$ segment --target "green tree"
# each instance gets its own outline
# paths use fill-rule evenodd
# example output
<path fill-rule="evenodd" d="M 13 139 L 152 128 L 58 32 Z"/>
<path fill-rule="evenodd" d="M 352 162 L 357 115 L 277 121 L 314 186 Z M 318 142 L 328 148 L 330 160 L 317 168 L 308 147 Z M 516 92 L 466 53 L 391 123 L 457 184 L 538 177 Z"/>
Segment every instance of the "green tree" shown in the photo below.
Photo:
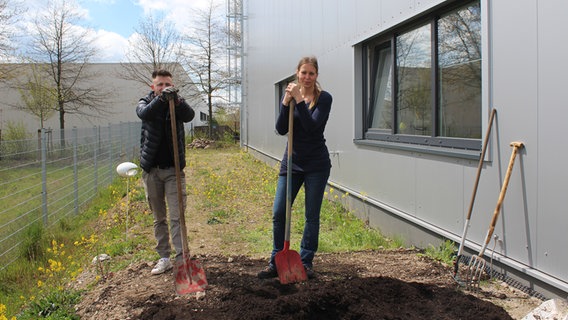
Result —
<path fill-rule="evenodd" d="M 27 83 L 24 84 L 23 87 L 18 89 L 22 98 L 24 104 L 20 109 L 29 113 L 39 118 L 40 122 L 40 128 L 44 128 L 44 122 L 52 116 L 56 112 L 57 98 L 56 100 L 57 93 L 55 88 L 48 86 L 50 82 L 46 81 L 45 76 L 46 74 L 41 65 L 32 65 L 32 72 L 28 79 Z"/>

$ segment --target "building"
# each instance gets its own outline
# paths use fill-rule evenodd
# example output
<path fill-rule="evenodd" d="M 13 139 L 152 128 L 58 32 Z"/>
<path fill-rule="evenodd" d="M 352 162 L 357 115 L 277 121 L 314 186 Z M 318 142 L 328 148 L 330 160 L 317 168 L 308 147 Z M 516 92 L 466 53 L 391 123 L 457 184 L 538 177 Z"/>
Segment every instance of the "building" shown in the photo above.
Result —
<path fill-rule="evenodd" d="M 386 235 L 401 237 L 409 244 L 424 248 L 447 239 L 460 243 L 475 183 L 478 164 L 492 109 L 497 111 L 483 165 L 465 244 L 465 255 L 472 256 L 482 250 L 512 154 L 511 142 L 520 141 L 525 144 L 516 158 L 494 232 L 484 253 L 487 260 L 492 258 L 498 270 L 539 292 L 565 298 L 568 293 L 568 240 L 565 235 L 568 219 L 564 198 L 568 190 L 568 174 L 562 168 L 567 154 L 560 131 L 568 115 L 563 91 L 568 65 L 564 55 L 568 45 L 564 42 L 564 13 L 568 11 L 568 2 L 561 0 L 540 1 L 488 0 L 462 1 L 440 0 L 375 0 L 277 1 L 245 0 L 243 6 L 243 63 L 241 143 L 260 159 L 273 163 L 281 159 L 287 139 L 275 133 L 274 124 L 283 87 L 292 79 L 298 61 L 302 56 L 315 55 L 319 62 L 319 83 L 333 95 L 332 112 L 326 128 L 327 145 L 332 155 L 331 187 L 347 196 L 344 203 L 356 214 Z"/>
<path fill-rule="evenodd" d="M 127 73 L 122 64 L 118 63 L 95 63 L 87 65 L 86 74 L 95 75 L 82 84 L 92 88 L 99 88 L 105 96 L 102 108 L 105 112 L 101 113 L 86 109 L 78 113 L 65 113 L 65 129 L 74 127 L 81 128 L 96 126 L 105 126 L 122 122 L 135 122 L 140 121 L 136 114 L 135 109 L 140 98 L 150 92 L 150 74 L 148 74 L 148 84 L 143 84 L 138 81 L 126 78 Z M 41 128 L 41 124 L 39 118 L 19 109 L 23 106 L 22 93 L 15 86 L 25 83 L 29 80 L 33 65 L 29 64 L 25 65 L 3 65 L 17 68 L 15 72 L 18 76 L 9 80 L 0 87 L 0 97 L 2 97 L 2 104 L 0 104 L 0 130 L 5 129 L 8 123 L 23 123 L 28 131 L 34 132 Z M 187 133 L 191 133 L 194 127 L 207 125 L 208 113 L 208 107 L 195 86 L 191 82 L 187 73 L 182 73 L 173 74 L 177 85 L 180 89 L 180 93 L 194 109 L 196 113 L 195 119 L 186 125 Z M 60 129 L 59 114 L 57 112 L 44 122 L 43 128 Z M 177 70 L 183 70 L 178 65 Z"/>

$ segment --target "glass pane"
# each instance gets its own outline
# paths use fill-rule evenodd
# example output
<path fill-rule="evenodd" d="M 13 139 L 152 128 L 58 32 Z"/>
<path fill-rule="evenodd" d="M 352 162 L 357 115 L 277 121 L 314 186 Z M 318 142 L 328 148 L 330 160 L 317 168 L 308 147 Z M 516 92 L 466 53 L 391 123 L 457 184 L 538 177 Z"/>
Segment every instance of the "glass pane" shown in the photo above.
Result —
<path fill-rule="evenodd" d="M 396 60 L 398 88 L 397 95 L 397 128 L 399 133 L 417 135 L 432 135 L 432 125 L 431 116 L 432 112 L 431 71 L 432 65 L 431 60 L 431 52 L 430 25 L 425 25 L 406 33 L 402 34 L 396 38 Z"/>
<path fill-rule="evenodd" d="M 438 23 L 438 30 L 439 48 L 438 52 L 439 66 L 439 110 L 440 136 L 481 139 L 481 32 L 480 9 L 479 2 L 465 7 L 461 8 L 441 18 Z"/>
<path fill-rule="evenodd" d="M 392 93 L 392 54 L 390 46 L 386 47 L 376 47 L 372 50 L 376 52 L 372 55 L 373 63 L 372 62 L 373 67 L 372 71 L 374 75 L 372 82 L 372 97 L 370 105 L 369 115 L 370 119 L 369 123 L 371 128 L 384 129 L 392 130 L 392 110 L 393 106 L 391 97 Z"/>

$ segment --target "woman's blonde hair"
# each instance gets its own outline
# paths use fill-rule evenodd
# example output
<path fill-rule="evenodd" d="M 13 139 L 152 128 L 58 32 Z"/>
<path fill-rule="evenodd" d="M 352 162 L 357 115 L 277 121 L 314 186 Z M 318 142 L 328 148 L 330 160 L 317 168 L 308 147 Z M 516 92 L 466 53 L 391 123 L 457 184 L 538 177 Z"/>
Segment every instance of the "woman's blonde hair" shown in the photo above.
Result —
<path fill-rule="evenodd" d="M 296 69 L 296 82 L 298 81 L 297 77 L 297 73 L 300 69 L 302 65 L 306 64 L 310 64 L 313 65 L 316 70 L 316 74 L 319 74 L 319 70 L 317 58 L 314 56 L 308 56 L 301 58 L 299 62 Z M 321 92 L 321 88 L 319 82 L 316 81 L 316 84 L 314 90 L 314 96 L 309 106 L 309 108 L 311 108 L 316 105 Z"/>

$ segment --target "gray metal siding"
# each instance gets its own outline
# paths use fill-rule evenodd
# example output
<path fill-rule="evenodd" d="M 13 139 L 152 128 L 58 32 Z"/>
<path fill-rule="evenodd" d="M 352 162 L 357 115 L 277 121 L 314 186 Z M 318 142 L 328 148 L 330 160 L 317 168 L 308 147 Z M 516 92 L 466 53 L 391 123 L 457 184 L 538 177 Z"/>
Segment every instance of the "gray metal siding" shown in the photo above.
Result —
<path fill-rule="evenodd" d="M 250 0 L 245 3 L 245 118 L 243 131 L 247 137 L 245 144 L 271 158 L 280 160 L 287 140 L 274 132 L 274 84 L 293 74 L 298 59 L 305 55 L 317 55 L 320 65 L 320 84 L 333 95 L 332 110 L 325 134 L 332 157 L 331 184 L 342 187 L 356 196 L 390 210 L 376 212 L 355 206 L 361 216 L 371 221 L 385 233 L 404 235 L 415 244 L 428 245 L 399 225 L 385 219 L 388 214 L 418 225 L 450 239 L 459 241 L 470 200 L 478 162 L 473 158 L 437 155 L 411 150 L 360 145 L 354 143 L 358 131 L 356 117 L 361 117 L 357 108 L 359 58 L 356 44 L 439 5 L 455 1 L 346 0 L 276 1 Z M 488 246 L 488 253 L 495 247 L 495 260 L 568 293 L 568 263 L 566 229 L 568 218 L 563 200 L 568 189 L 568 176 L 562 165 L 568 154 L 560 132 L 568 115 L 565 91 L 568 63 L 564 55 L 568 46 L 564 40 L 567 1 L 508 0 L 504 1 L 482 0 L 483 41 L 483 133 L 486 129 L 489 112 L 494 106 L 498 111 L 487 158 L 483 168 L 466 244 L 470 251 L 477 252 L 484 240 L 498 197 L 512 150 L 508 143 L 522 140 L 526 146 L 517 157 L 495 234 L 498 238 Z"/>
<path fill-rule="evenodd" d="M 537 129 L 535 138 L 538 148 L 535 152 L 537 166 L 533 182 L 534 186 L 533 190 L 536 194 L 536 201 L 527 213 L 532 233 L 530 246 L 533 250 L 532 255 L 539 269 L 564 280 L 568 279 L 568 257 L 567 253 L 568 243 L 567 231 L 568 219 L 566 204 L 566 197 L 568 189 L 568 174 L 565 169 L 568 153 L 566 149 L 565 135 L 561 132 L 566 126 L 566 120 L 568 116 L 566 92 L 567 83 L 566 76 L 568 69 L 568 61 L 565 54 L 568 48 L 568 44 L 564 40 L 566 33 L 566 12 L 568 12 L 568 1 L 537 1 L 537 44 L 538 68 L 535 76 L 538 85 L 537 98 L 537 107 L 533 106 L 536 112 L 533 121 L 537 119 Z"/>

